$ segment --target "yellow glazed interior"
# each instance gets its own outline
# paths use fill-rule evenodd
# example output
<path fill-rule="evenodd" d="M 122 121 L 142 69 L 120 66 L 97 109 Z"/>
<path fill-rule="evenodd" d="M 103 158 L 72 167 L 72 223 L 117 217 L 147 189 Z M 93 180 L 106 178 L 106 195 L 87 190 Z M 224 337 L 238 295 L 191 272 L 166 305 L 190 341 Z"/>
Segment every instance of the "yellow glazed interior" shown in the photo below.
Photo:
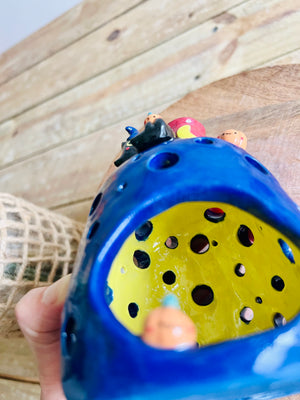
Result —
<path fill-rule="evenodd" d="M 166 294 L 172 293 L 176 295 L 183 311 L 189 315 L 196 324 L 200 346 L 251 334 L 274 327 L 274 315 L 281 315 L 288 321 L 298 314 L 300 307 L 300 289 L 299 249 L 288 239 L 278 231 L 249 213 L 229 204 L 204 202 L 188 202 L 179 204 L 152 218 L 148 224 L 148 233 L 138 241 L 135 231 L 128 237 L 114 260 L 108 279 L 108 286 L 113 290 L 113 300 L 110 307 L 115 316 L 128 330 L 137 335 L 141 334 L 145 318 L 152 309 L 158 307 Z M 212 208 L 218 208 L 224 211 L 223 220 L 213 222 L 205 217 L 205 212 Z M 254 237 L 253 244 L 243 243 L 244 239 L 238 233 L 241 225 L 246 226 Z M 283 251 L 278 241 L 281 238 L 291 249 L 296 263 L 291 262 Z M 139 265 L 139 256 L 145 257 L 145 252 L 149 256 L 150 262 L 149 266 Z M 241 318 L 245 309 L 253 311 L 253 319 L 246 321 Z M 197 244 L 200 254 L 191 249 L 192 243 Z M 194 295 L 200 287 L 199 299 Z M 197 302 L 210 304 L 196 304 L 195 297 Z M 213 295 L 208 292 L 209 287 Z M 251 233 L 246 238 L 251 237 Z"/>

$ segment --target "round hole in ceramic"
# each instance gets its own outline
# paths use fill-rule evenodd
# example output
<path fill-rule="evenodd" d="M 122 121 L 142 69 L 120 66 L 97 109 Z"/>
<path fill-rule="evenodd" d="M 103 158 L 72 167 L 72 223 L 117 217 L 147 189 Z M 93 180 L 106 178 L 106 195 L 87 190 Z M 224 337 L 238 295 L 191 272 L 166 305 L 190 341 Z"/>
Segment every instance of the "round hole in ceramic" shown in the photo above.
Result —
<path fill-rule="evenodd" d="M 191 295 L 194 302 L 198 305 L 202 306 L 206 306 L 212 303 L 214 299 L 214 293 L 210 286 L 204 285 L 197 285 L 192 291 Z"/>
<path fill-rule="evenodd" d="M 169 236 L 165 243 L 165 246 L 170 249 L 174 249 L 178 247 L 178 239 L 174 236 Z"/>
<path fill-rule="evenodd" d="M 207 252 L 208 251 L 210 246 L 208 238 L 204 235 L 202 234 L 198 234 L 193 237 L 190 244 L 191 250 L 195 253 L 199 254 L 203 254 Z"/>
<path fill-rule="evenodd" d="M 93 214 L 100 203 L 100 202 L 102 198 L 102 193 L 100 193 L 102 192 L 98 193 L 93 202 L 90 210 L 89 215 L 90 217 Z"/>
<path fill-rule="evenodd" d="M 284 316 L 280 313 L 276 313 L 273 318 L 273 322 L 275 327 L 281 327 L 285 325 L 286 325 L 287 322 Z"/>
<path fill-rule="evenodd" d="M 254 158 L 249 155 L 246 155 L 245 158 L 246 161 L 251 165 L 261 172 L 266 175 L 269 174 L 268 170 L 258 161 Z"/>
<path fill-rule="evenodd" d="M 206 210 L 204 214 L 205 217 L 208 221 L 216 223 L 220 222 L 224 220 L 226 214 L 225 213 L 222 209 L 215 207 L 216 208 L 212 208 L 206 209 Z"/>
<path fill-rule="evenodd" d="M 240 242 L 243 246 L 248 247 L 252 246 L 254 242 L 254 237 L 253 233 L 250 228 L 245 225 L 241 225 L 238 230 L 238 237 Z"/>
<path fill-rule="evenodd" d="M 277 275 L 276 275 L 272 277 L 271 282 L 272 287 L 277 291 L 281 291 L 280 292 L 284 289 L 285 285 L 284 280 L 280 277 Z"/>
<path fill-rule="evenodd" d="M 147 221 L 141 225 L 135 232 L 135 236 L 138 241 L 145 241 L 150 235 L 153 229 L 153 225 L 152 225 L 151 221 Z"/>
<path fill-rule="evenodd" d="M 133 302 L 128 305 L 128 311 L 131 318 L 136 318 L 138 314 L 139 308 L 139 306 L 134 302 Z"/>
<path fill-rule="evenodd" d="M 246 269 L 244 265 L 240 263 L 236 265 L 235 270 L 235 274 L 239 277 L 243 277 L 245 275 L 246 271 Z"/>
<path fill-rule="evenodd" d="M 243 322 L 247 324 L 248 324 L 252 321 L 254 317 L 254 313 L 252 309 L 249 307 L 245 307 L 241 310 L 240 315 L 240 317 Z"/>
<path fill-rule="evenodd" d="M 176 280 L 176 276 L 174 272 L 170 270 L 169 270 L 164 273 L 162 278 L 164 283 L 169 284 L 167 285 L 171 285 L 174 284 Z"/>
<path fill-rule="evenodd" d="M 166 152 L 156 154 L 149 162 L 149 167 L 154 170 L 158 170 L 167 169 L 174 166 L 179 161 L 179 157 L 176 153 Z"/>
<path fill-rule="evenodd" d="M 93 238 L 97 231 L 100 226 L 100 222 L 99 221 L 95 221 L 91 226 L 89 230 L 87 235 L 87 239 L 90 240 Z"/>
<path fill-rule="evenodd" d="M 145 269 L 149 267 L 151 262 L 150 257 L 145 251 L 140 250 L 136 250 L 134 253 L 133 258 L 134 263 L 137 267 L 141 269 Z"/>

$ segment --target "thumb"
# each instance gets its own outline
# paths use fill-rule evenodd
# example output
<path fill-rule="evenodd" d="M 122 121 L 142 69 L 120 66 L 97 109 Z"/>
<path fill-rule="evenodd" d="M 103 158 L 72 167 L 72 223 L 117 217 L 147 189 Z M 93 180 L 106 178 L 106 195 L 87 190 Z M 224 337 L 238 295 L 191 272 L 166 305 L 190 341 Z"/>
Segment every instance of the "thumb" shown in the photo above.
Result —
<path fill-rule="evenodd" d="M 25 295 L 16 306 L 16 316 L 20 327 L 23 333 L 34 353 L 37 361 L 39 371 L 41 388 L 42 393 L 41 400 L 65 400 L 61 384 L 60 355 L 60 338 L 61 314 L 67 293 L 70 279 L 70 275 L 67 275 L 48 287 L 38 288 L 32 290 Z"/>

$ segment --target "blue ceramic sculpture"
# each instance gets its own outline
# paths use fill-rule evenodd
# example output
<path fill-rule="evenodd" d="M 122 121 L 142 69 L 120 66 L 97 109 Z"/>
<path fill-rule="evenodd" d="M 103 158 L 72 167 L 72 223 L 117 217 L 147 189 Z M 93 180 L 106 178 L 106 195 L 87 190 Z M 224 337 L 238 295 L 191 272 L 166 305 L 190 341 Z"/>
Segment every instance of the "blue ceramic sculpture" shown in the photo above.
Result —
<path fill-rule="evenodd" d="M 158 118 L 141 133 L 153 131 L 158 125 L 164 139 L 156 141 L 153 146 L 144 143 L 136 132 L 130 140 L 139 143 L 131 155 L 116 163 L 119 167 L 100 190 L 93 203 L 79 252 L 68 299 L 65 306 L 62 333 L 63 386 L 68 400 L 95 400 L 122 399 L 126 400 L 233 399 L 255 399 L 279 397 L 300 391 L 300 212 L 296 204 L 289 198 L 269 171 L 258 161 L 242 149 L 221 139 L 202 137 L 181 139 L 171 132 L 162 119 Z M 182 351 L 152 347 L 142 340 L 145 318 L 170 294 L 175 295 L 182 311 L 192 319 L 197 329 L 197 345 Z"/>

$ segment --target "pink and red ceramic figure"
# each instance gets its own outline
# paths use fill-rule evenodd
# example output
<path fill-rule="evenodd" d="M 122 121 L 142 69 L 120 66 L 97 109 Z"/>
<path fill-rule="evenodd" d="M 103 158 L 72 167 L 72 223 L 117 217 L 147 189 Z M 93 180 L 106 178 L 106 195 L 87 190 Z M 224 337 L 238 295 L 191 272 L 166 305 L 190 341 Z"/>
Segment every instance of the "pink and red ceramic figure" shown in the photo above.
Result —
<path fill-rule="evenodd" d="M 168 124 L 172 129 L 178 138 L 183 138 L 204 137 L 206 134 L 204 126 L 198 121 L 195 119 L 188 117 L 181 117 L 183 118 L 178 118 L 168 123 Z"/>

